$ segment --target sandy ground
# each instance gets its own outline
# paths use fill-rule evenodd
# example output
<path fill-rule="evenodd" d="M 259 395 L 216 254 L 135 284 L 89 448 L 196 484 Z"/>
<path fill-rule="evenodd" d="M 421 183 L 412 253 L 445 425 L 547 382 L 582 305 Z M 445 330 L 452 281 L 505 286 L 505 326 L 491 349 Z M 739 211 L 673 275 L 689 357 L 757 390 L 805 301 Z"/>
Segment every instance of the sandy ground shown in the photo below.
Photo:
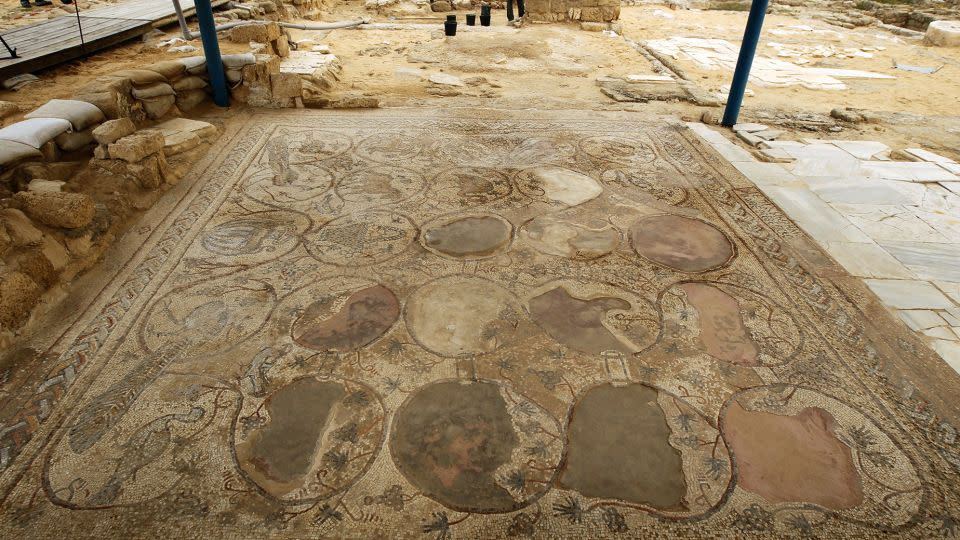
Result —
<path fill-rule="evenodd" d="M 849 89 L 836 91 L 810 90 L 801 87 L 773 88 L 750 85 L 756 96 L 746 98 L 745 105 L 752 108 L 792 109 L 800 107 L 809 112 L 828 113 L 834 107 L 853 107 L 871 110 L 924 114 L 957 115 L 957 98 L 960 94 L 960 49 L 926 47 L 918 40 L 897 36 L 878 28 L 867 27 L 853 30 L 846 30 L 815 19 L 771 15 L 766 18 L 758 55 L 777 57 L 770 42 L 805 46 L 828 45 L 838 49 L 861 47 L 885 47 L 880 51 L 873 51 L 874 58 L 828 58 L 816 59 L 805 66 L 862 70 L 895 76 L 896 80 L 844 79 Z M 662 6 L 639 7 L 624 7 L 621 17 L 625 35 L 637 41 L 666 38 L 674 36 L 725 39 L 739 45 L 747 17 L 746 13 L 734 12 L 683 10 L 669 11 L 670 19 L 664 18 Z M 681 60 L 680 66 L 702 86 L 709 88 L 729 85 L 731 75 L 725 71 L 710 71 L 698 68 L 694 62 Z M 942 65 L 942 69 L 931 75 L 895 69 L 894 63 L 934 67 Z M 812 27 L 814 31 L 800 31 L 790 34 L 773 34 L 773 30 L 792 31 L 790 27 L 800 25 Z"/>

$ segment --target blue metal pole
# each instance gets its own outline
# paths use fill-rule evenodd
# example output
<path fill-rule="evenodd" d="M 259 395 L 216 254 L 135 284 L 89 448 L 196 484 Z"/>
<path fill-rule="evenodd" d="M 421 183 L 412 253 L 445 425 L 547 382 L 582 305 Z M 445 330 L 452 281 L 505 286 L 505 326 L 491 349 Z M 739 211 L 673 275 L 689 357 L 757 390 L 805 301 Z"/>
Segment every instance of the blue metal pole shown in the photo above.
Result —
<path fill-rule="evenodd" d="M 736 124 L 739 114 L 756 50 L 760 37 L 764 18 L 768 5 L 768 0 L 753 0 L 749 14 L 739 55 L 724 114 L 721 125 L 731 127 Z"/>
<path fill-rule="evenodd" d="M 211 0 L 195 0 L 195 8 L 210 81 L 213 92 L 214 104 L 223 107 L 229 106 L 229 98 L 225 74 L 212 12 Z"/>

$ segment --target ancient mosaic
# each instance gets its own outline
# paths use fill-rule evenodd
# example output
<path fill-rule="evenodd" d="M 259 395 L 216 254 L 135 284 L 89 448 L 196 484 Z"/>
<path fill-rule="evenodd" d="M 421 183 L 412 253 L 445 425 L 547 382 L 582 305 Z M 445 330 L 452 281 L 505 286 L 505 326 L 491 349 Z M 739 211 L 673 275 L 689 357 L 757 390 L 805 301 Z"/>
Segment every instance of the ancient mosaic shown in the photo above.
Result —
<path fill-rule="evenodd" d="M 2 537 L 191 538 L 333 537 L 434 539 L 512 537 L 929 537 L 957 533 L 958 484 L 954 434 L 890 388 L 879 367 L 890 357 L 919 358 L 917 350 L 890 325 L 882 339 L 858 309 L 856 293 L 842 292 L 815 267 L 818 252 L 786 218 L 730 167 L 702 148 L 684 126 L 641 116 L 425 111 L 341 114 L 292 112 L 254 115 L 198 168 L 194 186 L 137 255 L 122 287 L 105 290 L 99 311 L 82 316 L 41 385 L 29 385 L 1 421 Z"/>

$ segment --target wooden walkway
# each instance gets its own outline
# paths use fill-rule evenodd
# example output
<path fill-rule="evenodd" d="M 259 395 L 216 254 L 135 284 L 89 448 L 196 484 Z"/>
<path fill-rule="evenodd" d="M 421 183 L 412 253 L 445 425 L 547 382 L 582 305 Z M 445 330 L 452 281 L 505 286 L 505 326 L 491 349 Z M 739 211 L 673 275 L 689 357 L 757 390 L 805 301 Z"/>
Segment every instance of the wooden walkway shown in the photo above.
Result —
<path fill-rule="evenodd" d="M 0 48 L 0 81 L 19 74 L 31 72 L 63 63 L 138 37 L 153 29 L 176 21 L 175 11 L 171 0 L 133 0 L 106 7 L 90 10 L 81 10 L 80 24 L 84 40 L 82 43 L 76 15 L 65 15 L 34 24 L 16 28 L 0 33 L 9 46 L 17 49 L 18 58 L 9 58 L 6 49 Z M 194 0 L 183 0 L 181 4 L 186 17 L 195 13 Z M 213 7 L 224 4 L 228 0 L 212 0 Z"/>

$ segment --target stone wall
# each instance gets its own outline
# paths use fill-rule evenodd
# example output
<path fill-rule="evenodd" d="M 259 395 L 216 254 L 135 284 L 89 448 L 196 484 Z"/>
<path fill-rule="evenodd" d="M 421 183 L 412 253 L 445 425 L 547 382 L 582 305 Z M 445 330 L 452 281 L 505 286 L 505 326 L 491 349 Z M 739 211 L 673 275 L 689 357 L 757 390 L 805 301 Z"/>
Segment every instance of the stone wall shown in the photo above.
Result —
<path fill-rule="evenodd" d="M 534 21 L 547 21 L 556 22 L 569 20 L 591 22 L 607 22 L 619 19 L 621 0 L 526 0 L 525 5 L 527 18 Z"/>

